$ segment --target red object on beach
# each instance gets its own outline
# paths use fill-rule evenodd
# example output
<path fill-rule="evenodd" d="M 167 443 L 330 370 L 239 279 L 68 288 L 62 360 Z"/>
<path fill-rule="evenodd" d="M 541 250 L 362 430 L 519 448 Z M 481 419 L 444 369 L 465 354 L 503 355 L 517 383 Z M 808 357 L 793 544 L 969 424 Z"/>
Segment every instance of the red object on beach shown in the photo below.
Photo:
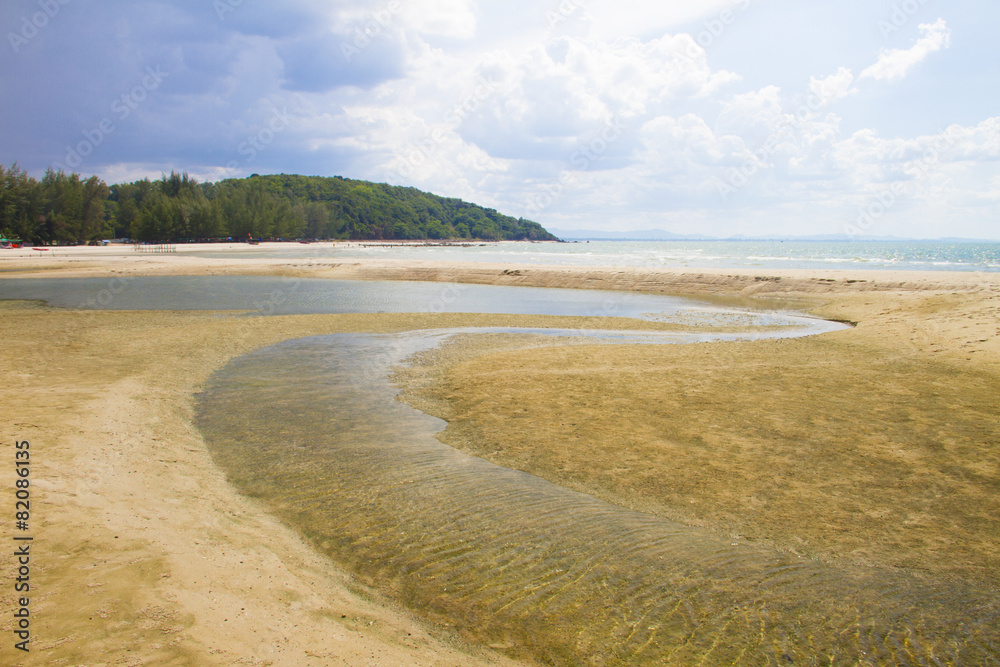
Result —
<path fill-rule="evenodd" d="M 50 249 L 44 248 L 33 247 L 32 250 L 40 251 L 40 252 L 44 251 L 48 251 Z"/>

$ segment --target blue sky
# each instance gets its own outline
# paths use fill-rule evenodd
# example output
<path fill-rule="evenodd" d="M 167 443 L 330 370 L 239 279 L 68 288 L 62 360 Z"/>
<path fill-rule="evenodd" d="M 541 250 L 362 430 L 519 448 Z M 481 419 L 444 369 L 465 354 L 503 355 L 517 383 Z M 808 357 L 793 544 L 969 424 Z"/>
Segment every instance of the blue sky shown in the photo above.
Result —
<path fill-rule="evenodd" d="M 553 0 L 544 2 L 472 0 L 289 0 L 278 4 L 252 0 L 7 0 L 0 9 L 0 164 L 17 163 L 38 177 L 51 166 L 120 182 L 179 170 L 205 181 L 257 173 L 333 174 L 410 186 L 479 203 L 559 229 L 621 230 L 653 229 L 724 236 L 837 234 L 935 238 L 953 236 L 1000 239 L 1000 112 L 1000 3 L 977 0 L 658 0 Z"/>

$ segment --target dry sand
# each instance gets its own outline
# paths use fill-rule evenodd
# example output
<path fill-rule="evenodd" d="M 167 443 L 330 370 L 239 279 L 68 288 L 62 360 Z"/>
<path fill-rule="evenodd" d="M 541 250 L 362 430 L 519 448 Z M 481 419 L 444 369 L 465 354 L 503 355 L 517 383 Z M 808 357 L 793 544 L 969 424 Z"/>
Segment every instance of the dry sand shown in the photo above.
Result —
<path fill-rule="evenodd" d="M 198 432 L 192 426 L 192 395 L 211 372 L 232 357 L 285 338 L 344 330 L 393 330 L 427 325 L 412 318 L 292 317 L 268 321 L 215 317 L 211 314 L 108 312 L 82 314 L 46 309 L 22 309 L 15 302 L 2 310 L 4 385 L 5 458 L 10 462 L 4 494 L 13 505 L 13 439 L 30 441 L 32 466 L 31 657 L 25 664 L 66 665 L 132 664 L 421 665 L 504 664 L 505 660 L 465 648 L 438 629 L 434 636 L 406 613 L 351 582 L 349 577 L 317 555 L 296 533 L 270 517 L 256 503 L 235 493 L 212 463 Z M 8 524 L 3 572 L 3 608 L 12 611 L 13 533 Z M 13 650 L 10 613 L 3 614 L 3 664 L 19 664 L 23 657 Z"/>
<path fill-rule="evenodd" d="M 583 346 L 504 351 L 509 342 L 455 343 L 407 375 L 409 400 L 451 419 L 443 438 L 451 444 L 618 502 L 819 558 L 905 567 L 997 586 L 1000 540 L 991 523 L 1000 510 L 1000 403 L 1000 276 L 955 273 L 656 271 L 361 261 L 240 259 L 205 260 L 184 255 L 140 255 L 118 248 L 78 249 L 20 258 L 0 254 L 1 275 L 288 274 L 313 277 L 461 280 L 484 283 L 626 289 L 727 298 L 761 295 L 810 306 L 817 314 L 860 323 L 852 329 L 803 340 L 663 347 Z M 229 487 L 191 423 L 194 395 L 210 373 L 234 357 L 280 340 L 335 331 L 386 331 L 474 323 L 545 322 L 545 318 L 403 315 L 228 318 L 209 313 L 73 312 L 8 301 L 0 312 L 5 378 L 2 396 L 8 506 L 13 503 L 14 440 L 31 441 L 32 519 L 31 655 L 14 652 L 10 613 L 2 617 L 0 659 L 4 664 L 86 664 L 465 665 L 510 663 L 501 655 L 465 645 L 446 630 L 421 623 L 319 556 L 299 535 Z M 13 557 L 0 560 L 3 609 L 13 609 Z"/>

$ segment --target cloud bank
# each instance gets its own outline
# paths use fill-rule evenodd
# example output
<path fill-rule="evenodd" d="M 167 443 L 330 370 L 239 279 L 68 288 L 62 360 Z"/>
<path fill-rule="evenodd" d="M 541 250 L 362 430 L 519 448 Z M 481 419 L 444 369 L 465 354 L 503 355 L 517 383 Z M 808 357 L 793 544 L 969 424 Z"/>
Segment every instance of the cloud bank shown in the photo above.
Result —
<path fill-rule="evenodd" d="M 1000 117 L 986 112 L 974 117 L 965 99 L 941 93 L 952 78 L 968 78 L 970 96 L 997 95 L 972 86 L 985 54 L 997 56 L 995 42 L 968 28 L 995 10 L 985 3 L 963 2 L 939 19 L 924 5 L 888 33 L 877 28 L 886 19 L 861 0 L 842 3 L 838 24 L 787 18 L 808 11 L 788 0 L 661 3 L 632 0 L 616 6 L 572 0 L 548 3 L 412 0 L 323 2 L 294 0 L 275 8 L 238 0 L 193 1 L 51 0 L 51 17 L 37 0 L 14 0 L 0 10 L 7 37 L 0 59 L 2 162 L 16 161 L 36 174 L 60 166 L 119 182 L 181 169 L 204 180 L 276 172 L 350 176 L 407 185 L 462 198 L 559 228 L 621 229 L 663 228 L 677 232 L 746 235 L 832 233 L 998 237 L 995 208 L 1000 197 Z M 782 54 L 783 47 L 840 29 L 844 49 Z"/>

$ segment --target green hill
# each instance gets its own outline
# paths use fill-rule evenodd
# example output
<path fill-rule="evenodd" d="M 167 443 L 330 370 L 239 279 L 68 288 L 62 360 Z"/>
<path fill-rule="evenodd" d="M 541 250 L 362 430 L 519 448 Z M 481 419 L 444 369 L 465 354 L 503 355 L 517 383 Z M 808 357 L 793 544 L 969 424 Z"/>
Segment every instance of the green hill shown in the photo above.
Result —
<path fill-rule="evenodd" d="M 14 165 L 9 170 L 0 166 L 0 236 L 19 237 L 31 243 L 82 243 L 112 237 L 151 241 L 185 241 L 232 238 L 297 239 L 471 239 L 494 240 L 558 240 L 537 223 L 452 198 L 446 198 L 410 188 L 344 178 L 289 175 L 267 175 L 202 184 L 184 174 L 172 173 L 156 181 L 144 180 L 109 186 L 95 176 L 85 179 L 78 174 L 48 171 L 40 182 Z"/>

